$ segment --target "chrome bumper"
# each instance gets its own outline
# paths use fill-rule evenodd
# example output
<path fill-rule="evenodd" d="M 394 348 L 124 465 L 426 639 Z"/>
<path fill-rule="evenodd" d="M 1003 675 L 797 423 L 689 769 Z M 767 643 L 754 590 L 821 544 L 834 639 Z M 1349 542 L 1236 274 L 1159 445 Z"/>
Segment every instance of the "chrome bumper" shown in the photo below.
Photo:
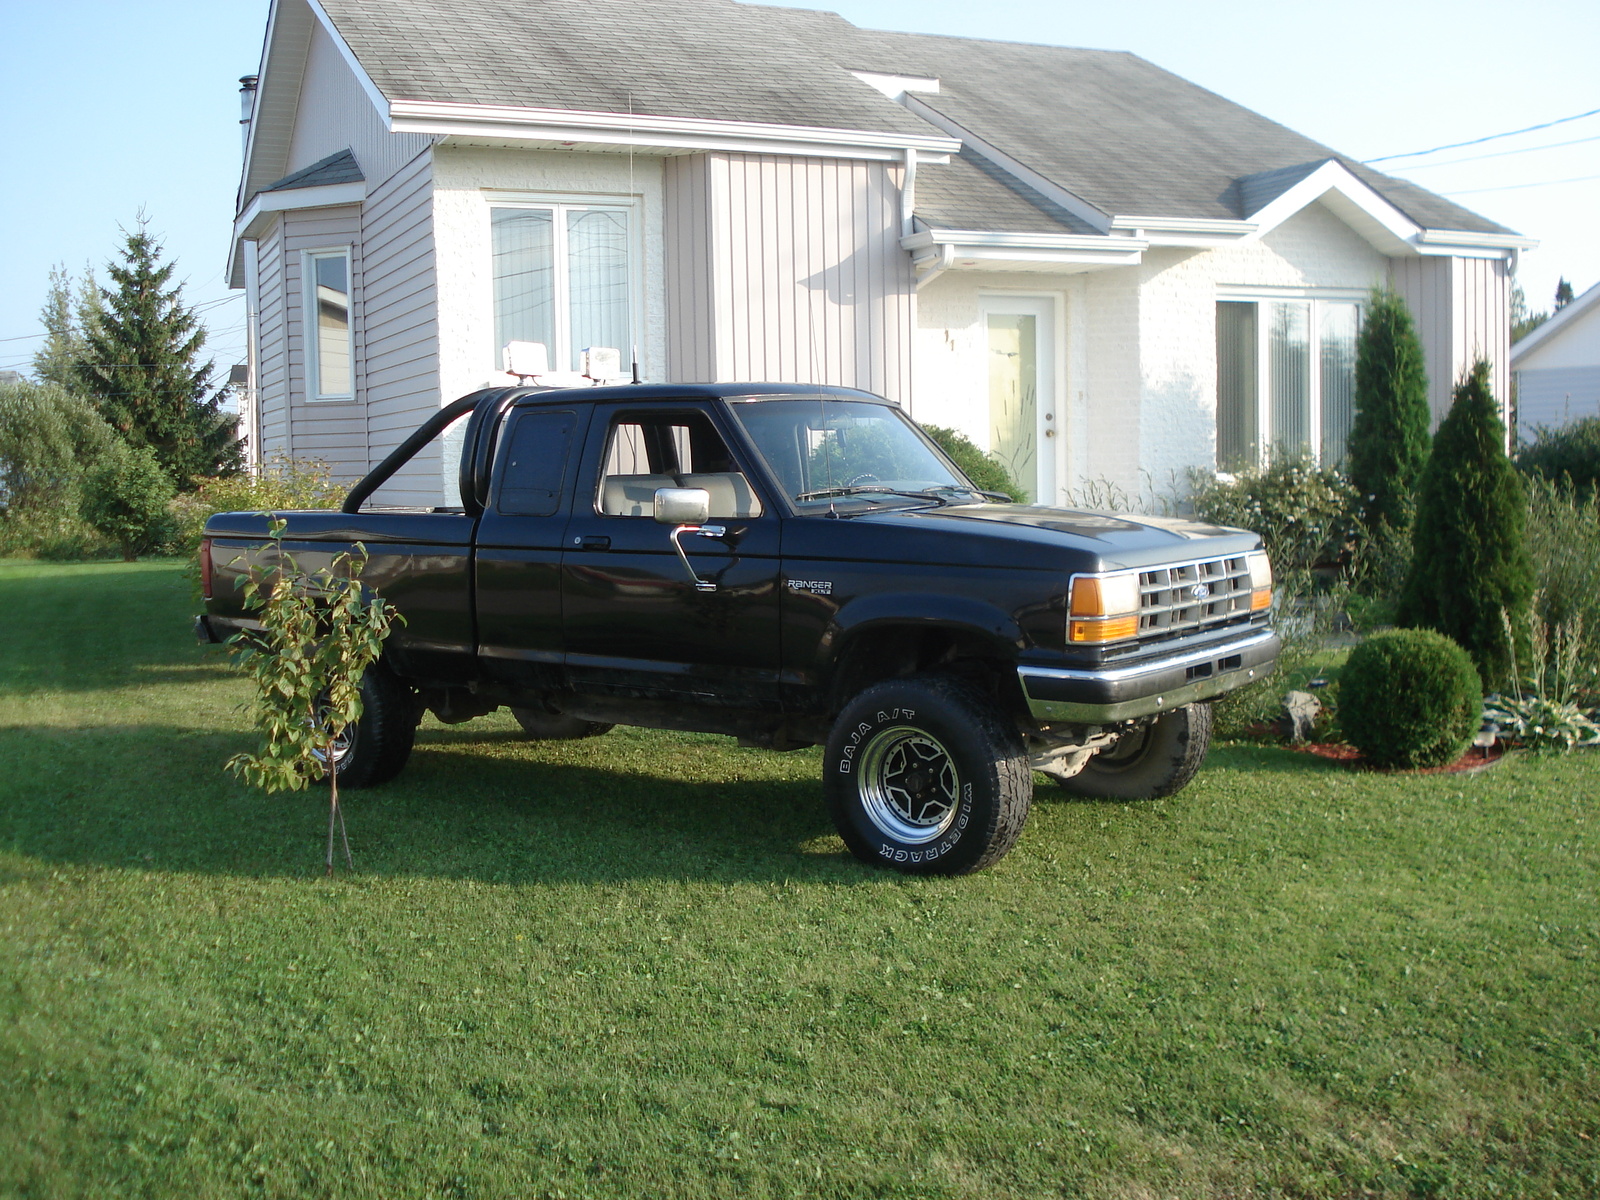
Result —
<path fill-rule="evenodd" d="M 1160 712 L 1224 694 L 1264 675 L 1278 655 L 1281 643 L 1275 632 L 1257 628 L 1240 637 L 1215 642 L 1162 657 L 1094 670 L 1020 666 L 1017 673 L 1032 715 L 1036 721 L 1107 724 Z"/>

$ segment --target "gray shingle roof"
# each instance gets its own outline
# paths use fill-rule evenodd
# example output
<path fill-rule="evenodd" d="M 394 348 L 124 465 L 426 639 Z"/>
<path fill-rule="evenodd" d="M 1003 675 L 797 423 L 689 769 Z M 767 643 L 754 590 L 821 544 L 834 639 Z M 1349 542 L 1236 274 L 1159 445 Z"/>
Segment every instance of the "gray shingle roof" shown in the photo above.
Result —
<path fill-rule="evenodd" d="M 386 98 L 752 122 L 926 135 L 937 132 L 803 43 L 784 36 L 763 8 L 721 0 L 324 0 L 323 8 Z"/>
<path fill-rule="evenodd" d="M 1488 233 L 1511 231 L 1406 181 L 1386 176 L 1129 53 L 858 29 L 833 13 L 742 4 L 729 0 L 322 0 L 324 8 L 384 96 L 399 99 L 768 123 L 924 135 L 934 128 L 849 74 L 848 69 L 939 77 L 941 90 L 915 99 L 1109 215 L 1243 219 L 1329 158 L 1340 162 L 1421 227 Z M 1082 222 L 972 156 L 964 154 L 947 168 L 930 166 L 918 174 L 918 215 L 937 227 L 1082 232 Z"/>
<path fill-rule="evenodd" d="M 264 192 L 296 189 L 364 181 L 364 175 L 350 150 L 345 149 L 280 179 L 260 190 Z"/>
<path fill-rule="evenodd" d="M 1110 215 L 1243 219 L 1257 209 L 1273 183 L 1287 187 L 1328 159 L 1336 159 L 1422 227 L 1491 233 L 1510 231 L 1416 185 L 1381 174 L 1279 124 L 1128 53 L 859 29 L 833 14 L 779 8 L 772 11 L 791 34 L 832 55 L 846 68 L 940 79 L 938 94 L 915 94 L 915 99 Z"/>
<path fill-rule="evenodd" d="M 993 230 L 1022 233 L 1095 234 L 1098 230 L 974 152 L 965 149 L 946 166 L 927 166 L 918 169 L 915 187 L 915 213 L 922 222 L 935 229 L 968 230 Z"/>

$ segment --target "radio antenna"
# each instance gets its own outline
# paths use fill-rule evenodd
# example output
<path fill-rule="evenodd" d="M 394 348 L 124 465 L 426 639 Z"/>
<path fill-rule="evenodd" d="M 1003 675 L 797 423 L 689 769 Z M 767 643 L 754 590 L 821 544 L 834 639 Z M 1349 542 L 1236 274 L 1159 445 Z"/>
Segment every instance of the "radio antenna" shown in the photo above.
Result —
<path fill-rule="evenodd" d="M 630 206 L 635 193 L 633 128 L 632 119 L 634 114 L 632 94 L 630 89 L 627 94 L 629 122 L 628 161 L 628 193 L 630 200 Z M 641 383 L 637 338 L 635 334 L 631 342 L 631 381 L 634 386 Z M 630 241 L 632 232 L 630 229 Z"/>

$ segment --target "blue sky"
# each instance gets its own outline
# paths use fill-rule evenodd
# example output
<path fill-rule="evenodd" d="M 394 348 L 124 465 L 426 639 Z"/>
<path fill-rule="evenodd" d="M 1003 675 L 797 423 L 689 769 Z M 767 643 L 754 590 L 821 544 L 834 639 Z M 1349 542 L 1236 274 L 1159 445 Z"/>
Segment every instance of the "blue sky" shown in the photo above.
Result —
<path fill-rule="evenodd" d="M 189 302 L 202 308 L 219 368 L 243 357 L 243 299 L 226 288 L 223 276 L 239 162 L 237 77 L 257 70 L 268 0 L 0 0 L 0 229 L 0 368 L 28 369 L 51 265 L 101 267 L 142 208 L 178 263 Z M 1600 109 L 1600 5 L 1590 0 L 1393 0 L 1311 5 L 1264 0 L 1205 5 L 1179 0 L 1110 5 L 1040 0 L 981 5 L 970 0 L 803 0 L 797 6 L 831 9 L 862 26 L 1130 51 L 1361 160 L 1467 141 Z M 1533 307 L 1548 308 L 1559 275 L 1580 292 L 1600 279 L 1600 115 L 1527 134 L 1380 165 L 1543 242 L 1523 259 L 1519 277 Z"/>

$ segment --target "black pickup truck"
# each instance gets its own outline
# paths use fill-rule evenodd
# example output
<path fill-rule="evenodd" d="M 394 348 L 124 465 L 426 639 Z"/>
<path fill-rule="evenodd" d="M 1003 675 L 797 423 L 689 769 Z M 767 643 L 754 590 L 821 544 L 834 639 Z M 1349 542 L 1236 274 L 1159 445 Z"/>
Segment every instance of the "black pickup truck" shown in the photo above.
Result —
<path fill-rule="evenodd" d="M 363 684 L 364 714 L 336 752 L 343 787 L 381 784 L 403 768 L 423 709 L 452 724 L 507 706 L 532 738 L 591 737 L 620 724 L 721 733 L 777 750 L 824 744 L 824 792 L 839 833 L 857 857 L 914 873 L 961 873 L 991 865 L 1015 843 L 1031 803 L 1035 770 L 1086 796 L 1137 798 L 1174 793 L 1196 774 L 1211 739 L 1210 700 L 1259 676 L 1276 657 L 1270 566 L 1255 534 L 1179 520 L 1125 517 L 1020 505 L 979 492 L 895 404 L 859 391 L 806 385 L 734 384 L 483 390 L 442 409 L 351 491 L 340 511 L 289 512 L 282 547 L 309 571 L 359 540 L 369 555 L 362 579 L 405 615 Z M 210 519 L 201 553 L 206 606 L 196 632 L 215 643 L 255 626 L 235 587 L 241 572 L 274 568 L 268 513 L 225 513 Z M 375 508 L 367 500 L 433 441 L 460 448 L 458 503 L 431 509 Z"/>

